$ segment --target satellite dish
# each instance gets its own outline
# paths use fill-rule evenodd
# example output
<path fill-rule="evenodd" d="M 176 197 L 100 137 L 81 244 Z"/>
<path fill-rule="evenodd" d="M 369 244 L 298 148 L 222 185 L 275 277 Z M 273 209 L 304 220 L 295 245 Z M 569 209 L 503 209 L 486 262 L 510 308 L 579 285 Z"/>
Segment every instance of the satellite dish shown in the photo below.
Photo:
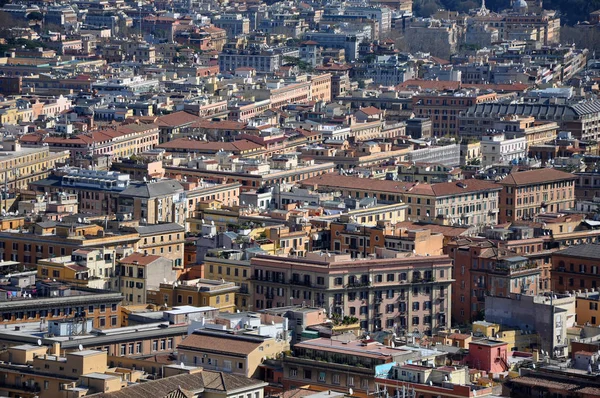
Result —
<path fill-rule="evenodd" d="M 166 284 L 167 283 L 167 279 L 165 278 L 163 278 L 163 282 Z"/>
<path fill-rule="evenodd" d="M 80 216 L 77 220 L 80 225 L 83 221 L 81 217 Z"/>
<path fill-rule="evenodd" d="M 15 215 L 18 215 L 19 214 L 19 210 L 16 210 L 15 213 Z"/>
<path fill-rule="evenodd" d="M 79 344 L 78 347 L 79 351 L 83 351 L 83 347 L 82 344 Z"/>
<path fill-rule="evenodd" d="M 37 342 L 38 346 L 41 346 L 42 344 L 42 343 L 41 339 L 38 339 Z"/>
<path fill-rule="evenodd" d="M 185 367 L 185 366 L 183 362 L 180 362 L 180 366 L 183 370 Z"/>
<path fill-rule="evenodd" d="M 143 180 L 145 182 L 147 182 L 147 179 L 144 175 Z"/>
<path fill-rule="evenodd" d="M 214 220 L 211 220 L 211 225 L 214 226 L 215 225 Z"/>
<path fill-rule="evenodd" d="M 348 393 L 351 397 L 353 394 L 353 389 L 351 388 L 349 388 Z"/>

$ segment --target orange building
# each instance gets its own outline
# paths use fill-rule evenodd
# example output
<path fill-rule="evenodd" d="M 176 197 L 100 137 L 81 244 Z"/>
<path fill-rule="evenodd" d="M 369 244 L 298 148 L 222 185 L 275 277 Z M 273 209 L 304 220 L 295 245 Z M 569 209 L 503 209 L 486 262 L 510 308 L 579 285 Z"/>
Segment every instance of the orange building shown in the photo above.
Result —
<path fill-rule="evenodd" d="M 524 219 L 531 219 L 539 213 L 557 213 L 562 210 L 571 209 L 575 203 L 575 181 L 579 178 L 573 174 L 550 168 L 512 172 L 498 183 L 504 187 L 500 193 L 499 212 L 499 224 Z"/>

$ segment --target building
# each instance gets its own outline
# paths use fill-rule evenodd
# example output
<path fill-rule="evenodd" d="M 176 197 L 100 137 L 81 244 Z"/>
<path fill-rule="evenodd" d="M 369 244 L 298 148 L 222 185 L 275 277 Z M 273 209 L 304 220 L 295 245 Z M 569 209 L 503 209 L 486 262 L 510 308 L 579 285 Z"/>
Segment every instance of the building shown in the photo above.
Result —
<path fill-rule="evenodd" d="M 454 282 L 452 291 L 453 297 L 453 322 L 466 323 L 482 317 L 485 307 L 486 300 L 490 295 L 506 297 L 512 294 L 537 294 L 539 290 L 541 273 L 540 266 L 533 261 L 508 250 L 499 248 L 491 242 L 467 243 L 456 241 L 449 244 L 447 250 L 454 263 Z"/>
<path fill-rule="evenodd" d="M 575 296 L 550 294 L 542 296 L 538 295 L 532 296 L 517 294 L 512 294 L 508 297 L 490 296 L 485 299 L 485 317 L 486 321 L 506 326 L 517 328 L 525 333 L 536 333 L 540 336 L 538 341 L 532 342 L 533 348 L 541 349 L 548 353 L 552 358 L 564 358 L 569 356 L 569 341 L 567 337 L 567 330 L 575 325 L 575 304 L 576 300 Z"/>
<path fill-rule="evenodd" d="M 416 117 L 423 118 L 429 118 L 432 123 L 432 135 L 436 137 L 442 137 L 448 135 L 459 136 L 459 114 L 478 104 L 495 101 L 497 98 L 497 93 L 480 93 L 476 91 L 462 90 L 454 92 L 435 92 L 431 93 L 425 92 L 416 94 L 412 98 L 412 108 Z"/>
<path fill-rule="evenodd" d="M 37 275 L 38 279 L 43 279 L 50 278 L 73 285 L 97 289 L 114 290 L 119 290 L 116 282 L 115 267 L 116 252 L 113 250 L 89 249 L 77 249 L 69 256 L 54 257 L 46 259 L 40 259 L 37 263 Z"/>
<path fill-rule="evenodd" d="M 43 319 L 47 322 L 66 319 L 81 318 L 92 320 L 92 327 L 104 328 L 120 327 L 120 305 L 123 298 L 121 294 L 101 290 L 70 287 L 61 283 L 50 280 L 46 280 L 35 284 L 13 289 L 14 295 L 9 291 L 0 302 L 0 310 L 4 324 L 33 323 L 38 324 Z M 25 291 L 33 296 L 30 298 L 24 298 Z"/>
<path fill-rule="evenodd" d="M 221 29 L 226 30 L 227 38 L 231 39 L 236 37 L 240 35 L 246 35 L 250 33 L 250 23 L 249 19 L 240 14 L 226 14 L 215 15 L 212 21 L 214 26 Z"/>
<path fill-rule="evenodd" d="M 527 140 L 525 136 L 514 136 L 510 139 L 506 133 L 497 133 L 499 134 L 487 135 L 488 134 L 482 136 L 481 147 L 481 166 L 484 167 L 501 164 L 516 164 L 527 158 Z"/>
<path fill-rule="evenodd" d="M 571 132 L 574 137 L 580 140 L 595 140 L 599 138 L 595 127 L 600 120 L 600 101 L 589 101 L 583 103 L 567 104 L 523 103 L 483 103 L 475 104 L 461 113 L 458 119 L 460 136 L 479 136 L 489 129 L 493 128 L 499 119 L 510 115 L 525 116 L 531 116 L 540 121 L 554 120 L 559 126 L 560 130 Z"/>
<path fill-rule="evenodd" d="M 600 245 L 596 244 L 577 244 L 552 253 L 552 290 L 559 292 L 567 292 L 594 289 L 598 289 L 600 285 L 600 277 L 599 273 L 600 263 Z"/>
<path fill-rule="evenodd" d="M 181 342 L 177 348 L 179 360 L 190 366 L 200 366 L 205 369 L 225 372 L 248 377 L 256 377 L 259 372 L 259 367 L 265 358 L 275 358 L 282 352 L 289 349 L 289 343 L 287 339 L 277 339 L 273 337 L 249 333 L 243 329 L 232 333 L 225 331 L 206 329 L 196 330 Z"/>
<path fill-rule="evenodd" d="M 0 175 L 0 185 L 7 188 L 10 192 L 19 189 L 26 189 L 28 184 L 47 177 L 53 168 L 67 162 L 69 155 L 67 151 L 52 151 L 47 147 L 40 148 L 22 147 L 20 141 L 7 139 L 3 142 L 2 147 L 3 151 L 0 155 L 0 167 L 3 171 Z"/>
<path fill-rule="evenodd" d="M 551 168 L 512 172 L 498 182 L 502 187 L 500 194 L 499 208 L 500 212 L 498 216 L 500 223 L 532 218 L 541 213 L 554 213 L 573 208 L 575 204 L 575 181 L 577 177 L 572 174 Z"/>
<path fill-rule="evenodd" d="M 390 330 L 401 333 L 416 331 L 430 333 L 449 327 L 449 318 L 451 287 L 451 264 L 446 256 L 414 256 L 408 253 L 394 253 L 388 258 L 367 258 L 359 261 L 348 254 L 333 254 L 310 252 L 303 258 L 257 255 L 251 259 L 255 310 L 305 303 L 306 305 L 327 307 L 330 313 L 358 318 L 361 328 L 369 331 Z"/>
<path fill-rule="evenodd" d="M 183 198 L 184 187 L 177 181 L 173 180 L 158 180 L 160 181 L 138 182 L 130 184 L 119 193 L 117 201 L 117 213 L 128 219 L 140 220 L 144 224 L 175 223 L 183 225 L 185 221 L 184 209 L 186 208 Z"/>
<path fill-rule="evenodd" d="M 178 279 L 178 274 L 180 270 L 173 267 L 173 262 L 169 259 L 160 256 L 135 252 L 119 260 L 115 270 L 115 274 L 117 283 L 117 287 L 124 296 L 126 304 L 146 304 L 149 291 L 153 289 L 157 289 L 164 280 L 174 281 Z"/>
<path fill-rule="evenodd" d="M 259 380 L 243 377 L 225 372 L 206 370 L 194 367 L 174 365 L 169 365 L 164 367 L 166 377 L 159 380 L 147 380 L 142 383 L 133 383 L 129 384 L 118 391 L 102 393 L 95 395 L 99 398 L 120 398 L 146 396 L 150 394 L 155 397 L 171 397 L 175 398 L 189 396 L 201 398 L 236 398 L 242 395 L 253 398 L 264 398 L 264 389 L 268 384 Z"/>
<path fill-rule="evenodd" d="M 510 367 L 508 363 L 508 352 L 507 348 L 508 344 L 506 342 L 489 339 L 478 339 L 470 342 L 468 347 L 469 353 L 466 360 L 470 367 L 476 369 L 485 371 L 489 373 L 501 373 L 510 370 Z"/>
<path fill-rule="evenodd" d="M 225 282 L 224 280 L 196 279 L 188 280 L 177 282 L 172 279 L 165 283 L 161 282 L 158 287 L 148 292 L 148 302 L 169 307 L 179 305 L 187 305 L 199 307 L 204 307 L 209 306 L 218 309 L 223 312 L 234 312 L 236 309 L 235 297 L 239 287 L 232 282 Z"/>
<path fill-rule="evenodd" d="M 374 340 L 351 340 L 347 341 L 322 338 L 317 338 L 303 341 L 294 345 L 293 355 L 286 355 L 283 359 L 283 386 L 285 390 L 297 388 L 308 384 L 340 391 L 347 391 L 351 389 L 358 394 L 366 394 L 370 391 L 376 391 L 375 380 L 378 368 L 389 366 L 395 363 L 406 361 L 415 357 L 415 353 L 404 349 L 388 347 Z"/>

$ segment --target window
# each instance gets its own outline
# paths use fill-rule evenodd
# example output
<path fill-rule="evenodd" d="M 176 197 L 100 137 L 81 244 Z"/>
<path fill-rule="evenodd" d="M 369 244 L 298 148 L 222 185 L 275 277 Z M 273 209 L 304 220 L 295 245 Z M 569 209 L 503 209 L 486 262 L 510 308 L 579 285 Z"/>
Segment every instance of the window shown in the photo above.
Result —
<path fill-rule="evenodd" d="M 297 377 L 297 368 L 290 368 L 289 371 L 289 376 L 292 377 Z M 239 365 L 241 364 L 240 362 Z M 238 367 L 239 369 L 239 366 Z"/>
<path fill-rule="evenodd" d="M 326 373 L 324 372 L 319 372 L 319 374 L 318 381 L 321 382 L 325 382 L 326 380 Z"/>
<path fill-rule="evenodd" d="M 340 375 L 338 374 L 333 374 L 332 377 L 332 383 L 335 384 L 340 384 Z"/>
<path fill-rule="evenodd" d="M 312 380 L 312 371 L 310 370 L 304 370 L 304 379 L 310 380 L 311 378 Z"/>
<path fill-rule="evenodd" d="M 354 381 L 354 377 L 352 376 L 347 376 L 347 385 L 349 386 L 353 386 L 355 385 Z"/>
<path fill-rule="evenodd" d="M 157 351 L 158 349 L 158 340 L 153 340 L 152 343 L 152 351 Z"/>
<path fill-rule="evenodd" d="M 387 274 L 387 282 L 393 282 L 394 280 L 395 275 L 393 274 Z"/>

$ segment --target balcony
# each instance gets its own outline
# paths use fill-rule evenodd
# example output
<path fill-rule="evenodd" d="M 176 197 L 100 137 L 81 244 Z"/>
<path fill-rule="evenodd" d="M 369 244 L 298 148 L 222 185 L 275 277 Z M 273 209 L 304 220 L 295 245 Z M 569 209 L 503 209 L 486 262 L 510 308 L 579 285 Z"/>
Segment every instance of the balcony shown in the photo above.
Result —
<path fill-rule="evenodd" d="M 344 286 L 344 288 L 349 289 L 354 289 L 361 288 L 370 287 L 370 283 L 368 282 L 362 282 L 356 281 L 358 282 L 351 282 Z"/>
<path fill-rule="evenodd" d="M 292 285 L 303 286 L 309 287 L 313 287 L 313 285 L 310 281 L 298 280 L 292 279 L 288 282 Z"/>

